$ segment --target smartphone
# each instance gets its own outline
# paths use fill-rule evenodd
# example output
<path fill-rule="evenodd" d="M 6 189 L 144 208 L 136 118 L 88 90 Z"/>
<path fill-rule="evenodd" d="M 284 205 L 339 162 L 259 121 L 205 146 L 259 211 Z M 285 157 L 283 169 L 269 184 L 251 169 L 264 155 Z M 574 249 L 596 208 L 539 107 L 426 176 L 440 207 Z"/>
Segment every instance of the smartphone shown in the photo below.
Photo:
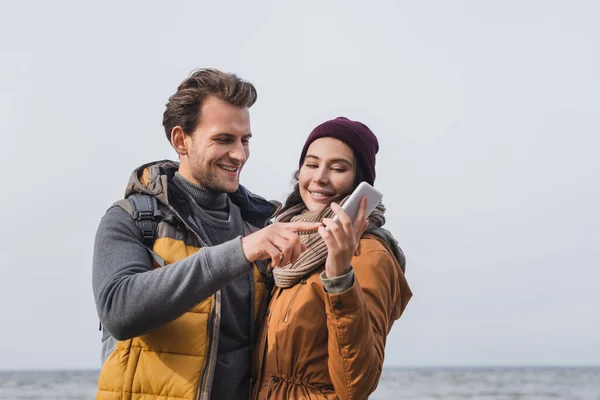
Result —
<path fill-rule="evenodd" d="M 361 199 L 366 196 L 367 200 L 366 217 L 370 215 L 383 198 L 383 195 L 367 182 L 361 182 L 343 205 L 342 208 L 348 215 L 353 222 L 354 222 L 357 216 Z M 333 221 L 337 221 L 337 216 L 334 216 Z"/>

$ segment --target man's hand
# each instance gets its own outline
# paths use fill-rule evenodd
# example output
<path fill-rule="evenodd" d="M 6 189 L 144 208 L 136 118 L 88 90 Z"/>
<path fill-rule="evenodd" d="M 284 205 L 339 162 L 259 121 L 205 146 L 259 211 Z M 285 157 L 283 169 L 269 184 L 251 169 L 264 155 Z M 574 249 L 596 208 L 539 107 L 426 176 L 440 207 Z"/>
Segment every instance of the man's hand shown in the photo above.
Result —
<path fill-rule="evenodd" d="M 283 266 L 290 262 L 294 263 L 299 257 L 302 252 L 306 250 L 306 246 L 301 242 L 297 232 L 304 231 L 316 231 L 321 224 L 320 223 L 292 222 L 290 223 L 276 223 L 268 226 L 248 236 L 242 238 L 242 243 L 244 254 L 249 262 L 271 258 L 271 267 Z"/>

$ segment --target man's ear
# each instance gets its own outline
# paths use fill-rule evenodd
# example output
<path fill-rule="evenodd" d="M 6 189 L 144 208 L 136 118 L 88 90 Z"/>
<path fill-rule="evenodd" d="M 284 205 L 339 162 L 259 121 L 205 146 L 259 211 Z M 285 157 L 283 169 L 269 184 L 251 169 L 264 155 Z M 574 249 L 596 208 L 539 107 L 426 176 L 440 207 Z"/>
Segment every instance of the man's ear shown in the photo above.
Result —
<path fill-rule="evenodd" d="M 171 143 L 176 152 L 181 156 L 187 155 L 188 151 L 186 141 L 186 135 L 181 127 L 182 126 L 175 126 L 171 132 Z"/>

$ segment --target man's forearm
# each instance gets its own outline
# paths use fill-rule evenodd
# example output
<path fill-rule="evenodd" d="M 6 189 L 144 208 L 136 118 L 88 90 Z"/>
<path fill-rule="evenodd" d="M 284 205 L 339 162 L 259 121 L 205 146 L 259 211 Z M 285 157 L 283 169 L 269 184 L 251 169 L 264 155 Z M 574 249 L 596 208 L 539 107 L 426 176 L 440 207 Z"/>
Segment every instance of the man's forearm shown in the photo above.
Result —
<path fill-rule="evenodd" d="M 146 333 L 180 316 L 203 300 L 212 295 L 223 286 L 239 276 L 249 272 L 250 268 L 243 252 L 240 238 L 212 247 L 202 249 L 193 255 L 162 268 L 153 269 L 153 262 L 150 254 L 142 242 L 141 232 L 129 214 L 118 207 L 113 207 L 106 214 L 102 220 L 98 229 L 94 251 L 93 268 L 93 286 L 96 303 L 101 322 L 115 338 L 123 340 Z"/>

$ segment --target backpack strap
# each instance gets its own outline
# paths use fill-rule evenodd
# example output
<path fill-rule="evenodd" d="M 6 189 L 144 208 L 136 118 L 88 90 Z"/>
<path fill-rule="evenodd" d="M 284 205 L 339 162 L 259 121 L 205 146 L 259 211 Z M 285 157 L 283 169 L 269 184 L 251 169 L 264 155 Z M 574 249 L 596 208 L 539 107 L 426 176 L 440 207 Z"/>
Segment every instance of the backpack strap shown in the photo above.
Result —
<path fill-rule="evenodd" d="M 164 215 L 158 208 L 158 203 L 155 197 L 142 194 L 133 194 L 126 198 L 115 202 L 114 205 L 119 206 L 131 215 L 142 234 L 143 243 L 151 254 L 152 258 L 160 267 L 164 267 L 166 264 L 165 260 L 153 251 L 152 248 L 157 235 L 157 231 L 159 222 L 164 219 Z"/>
<path fill-rule="evenodd" d="M 165 267 L 167 264 L 165 260 L 152 250 L 155 239 L 156 240 L 158 225 L 161 220 L 169 220 L 158 208 L 158 203 L 155 197 L 138 193 L 131 195 L 125 199 L 119 200 L 112 205 L 119 206 L 131 215 L 142 234 L 143 242 L 155 262 L 161 267 Z M 102 331 L 103 326 L 99 321 L 99 330 Z"/>

